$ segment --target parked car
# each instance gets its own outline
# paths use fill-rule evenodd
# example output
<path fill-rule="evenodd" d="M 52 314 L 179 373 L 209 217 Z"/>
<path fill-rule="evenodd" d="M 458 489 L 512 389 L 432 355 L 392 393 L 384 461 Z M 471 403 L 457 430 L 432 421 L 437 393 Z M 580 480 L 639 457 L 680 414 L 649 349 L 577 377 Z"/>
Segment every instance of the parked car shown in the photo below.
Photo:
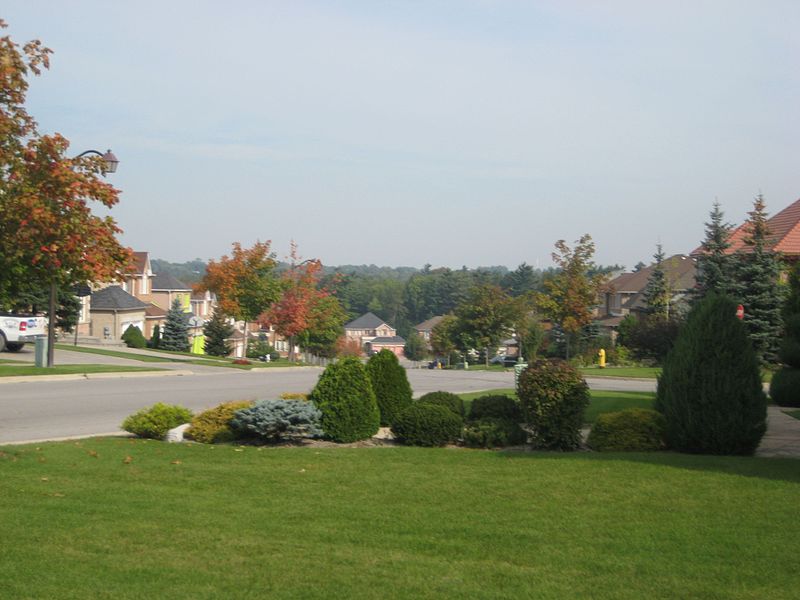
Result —
<path fill-rule="evenodd" d="M 0 315 L 0 351 L 7 350 L 11 352 L 17 352 L 21 350 L 26 343 L 35 341 L 39 337 L 44 337 L 47 333 L 47 319 L 40 316 L 2 312 Z"/>
<path fill-rule="evenodd" d="M 517 356 L 498 355 L 490 359 L 489 364 L 501 364 L 506 367 L 511 367 L 517 364 Z"/>

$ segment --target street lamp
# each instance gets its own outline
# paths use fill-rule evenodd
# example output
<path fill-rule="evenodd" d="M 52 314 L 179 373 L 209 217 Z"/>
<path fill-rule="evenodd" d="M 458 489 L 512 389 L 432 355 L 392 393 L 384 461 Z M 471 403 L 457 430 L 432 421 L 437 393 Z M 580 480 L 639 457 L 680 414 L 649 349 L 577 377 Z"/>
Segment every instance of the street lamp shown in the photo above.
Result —
<path fill-rule="evenodd" d="M 52 367 L 54 364 L 54 355 L 56 316 L 57 288 L 55 279 L 52 279 L 50 287 L 49 309 L 48 330 L 47 361 L 47 367 Z M 100 156 L 104 162 L 103 175 L 116 172 L 119 161 L 110 149 L 104 153 L 94 150 L 88 150 L 76 156 L 75 158 L 80 158 L 87 155 L 94 154 Z M 77 331 L 78 323 L 75 324 L 77 336 Z"/>

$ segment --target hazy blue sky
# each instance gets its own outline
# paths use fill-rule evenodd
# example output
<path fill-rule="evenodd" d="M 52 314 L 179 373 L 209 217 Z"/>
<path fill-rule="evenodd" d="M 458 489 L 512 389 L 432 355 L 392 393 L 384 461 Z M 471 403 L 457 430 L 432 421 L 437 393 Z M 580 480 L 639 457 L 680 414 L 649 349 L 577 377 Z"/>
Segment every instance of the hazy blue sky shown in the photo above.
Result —
<path fill-rule="evenodd" d="M 574 240 L 586 231 L 595 238 L 598 262 L 631 265 L 650 258 L 659 239 L 668 254 L 692 250 L 703 236 L 703 223 L 716 196 L 730 221 L 741 222 L 759 190 L 773 214 L 800 196 L 800 1 L 538 2 L 471 0 L 403 2 L 87 1 L 6 0 L 0 13 L 17 42 L 39 37 L 55 51 L 50 72 L 32 82 L 28 105 L 44 132 L 58 131 L 72 140 L 74 150 L 112 148 L 122 162 L 112 181 L 124 192 L 114 212 L 128 245 L 169 261 L 219 257 L 236 241 L 271 240 L 281 256 L 293 237 L 305 257 L 317 256 L 327 264 L 436 265 L 549 264 L 555 239 Z"/>

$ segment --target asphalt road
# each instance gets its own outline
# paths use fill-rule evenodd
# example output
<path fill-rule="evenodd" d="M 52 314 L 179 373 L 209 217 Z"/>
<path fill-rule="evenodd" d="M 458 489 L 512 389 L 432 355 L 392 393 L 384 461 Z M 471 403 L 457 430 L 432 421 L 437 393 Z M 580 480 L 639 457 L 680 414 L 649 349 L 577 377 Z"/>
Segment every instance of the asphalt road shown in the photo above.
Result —
<path fill-rule="evenodd" d="M 156 402 L 174 403 L 199 411 L 230 400 L 277 398 L 282 392 L 308 392 L 315 384 L 322 370 L 318 368 L 274 368 L 243 371 L 220 368 L 195 367 L 190 375 L 162 377 L 140 375 L 135 377 L 116 377 L 63 381 L 44 381 L 33 378 L 21 383 L 0 383 L 0 443 L 41 440 L 118 433 L 120 424 L 127 415 Z M 465 392 L 514 386 L 513 372 L 460 371 L 416 369 L 407 371 L 415 396 L 437 390 Z M 594 379 L 589 381 L 591 388 L 639 391 L 649 391 L 655 389 L 655 382 L 626 380 Z M 185 367 L 171 363 L 144 363 L 124 360 L 119 362 L 157 367 Z M 116 363 L 119 359 L 109 359 Z"/>

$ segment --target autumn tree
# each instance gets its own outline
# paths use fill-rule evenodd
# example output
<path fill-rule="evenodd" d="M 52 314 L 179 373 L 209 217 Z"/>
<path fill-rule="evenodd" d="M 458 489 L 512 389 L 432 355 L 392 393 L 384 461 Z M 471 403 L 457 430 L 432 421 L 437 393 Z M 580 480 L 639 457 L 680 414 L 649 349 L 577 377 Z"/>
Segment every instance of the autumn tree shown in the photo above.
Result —
<path fill-rule="evenodd" d="M 300 260 L 296 245 L 292 243 L 290 255 L 290 266 L 281 274 L 280 283 L 282 291 L 280 298 L 264 313 L 258 318 L 261 323 L 273 325 L 276 332 L 288 339 L 290 349 L 289 359 L 294 360 L 295 339 L 308 331 L 309 336 L 303 336 L 308 340 L 312 331 L 318 334 L 323 330 L 330 328 L 330 317 L 335 315 L 327 313 L 333 309 L 331 301 L 323 302 L 323 299 L 330 297 L 330 291 L 320 285 L 322 265 L 318 259 Z M 341 325 L 345 322 L 342 310 Z M 322 301 L 324 306 L 319 306 Z"/>
<path fill-rule="evenodd" d="M 33 290 L 49 290 L 49 335 L 48 366 L 53 364 L 54 334 L 58 290 L 81 284 L 113 280 L 130 265 L 131 251 L 120 244 L 116 237 L 121 231 L 112 218 L 94 215 L 90 204 L 94 202 L 111 209 L 118 201 L 119 191 L 101 179 L 106 167 L 101 159 L 88 156 L 69 158 L 69 141 L 60 135 L 39 135 L 35 122 L 25 109 L 28 76 L 40 74 L 42 68 L 49 68 L 49 50 L 36 41 L 20 46 L 4 35 L 0 40 L 0 304 L 8 305 L 19 292 L 19 281 Z M 6 24 L 0 20 L 0 29 Z"/>
<path fill-rule="evenodd" d="M 244 249 L 239 242 L 234 242 L 231 256 L 225 255 L 217 261 L 211 260 L 207 266 L 206 273 L 196 288 L 199 291 L 210 291 L 216 293 L 218 309 L 225 315 L 244 322 L 244 356 L 247 356 L 248 332 L 248 325 L 270 308 L 272 304 L 280 298 L 281 283 L 276 271 L 277 262 L 270 248 L 271 243 L 267 242 L 256 242 L 252 248 Z"/>
<path fill-rule="evenodd" d="M 593 266 L 592 259 L 595 247 L 589 234 L 585 234 L 577 240 L 572 250 L 562 239 L 555 243 L 556 251 L 551 256 L 559 269 L 558 273 L 544 282 L 546 293 L 537 294 L 537 303 L 541 311 L 562 329 L 566 335 L 566 353 L 569 358 L 569 340 L 593 320 L 593 309 L 597 302 L 600 288 L 607 275 L 599 273 L 592 275 L 588 274 Z"/>

